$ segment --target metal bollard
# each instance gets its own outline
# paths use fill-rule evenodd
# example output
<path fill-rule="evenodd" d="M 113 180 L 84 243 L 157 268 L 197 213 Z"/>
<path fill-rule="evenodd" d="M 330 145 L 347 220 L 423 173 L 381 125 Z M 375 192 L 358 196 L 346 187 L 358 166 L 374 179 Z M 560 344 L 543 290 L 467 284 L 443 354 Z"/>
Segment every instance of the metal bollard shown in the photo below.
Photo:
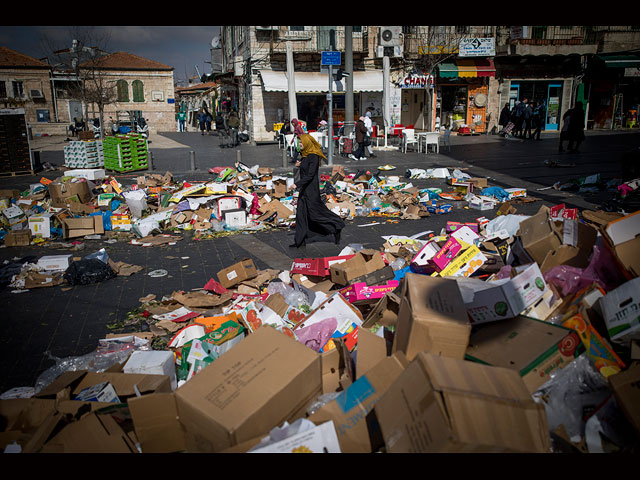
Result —
<path fill-rule="evenodd" d="M 241 163 L 242 159 L 241 151 L 239 150 L 237 150 L 236 153 L 236 164 Z"/>
<path fill-rule="evenodd" d="M 149 151 L 148 160 L 148 170 L 154 170 L 154 163 L 153 152 L 151 151 Z"/>
<path fill-rule="evenodd" d="M 190 157 L 190 169 L 191 171 L 195 171 L 196 169 L 195 152 L 194 151 L 190 151 L 189 155 Z"/>

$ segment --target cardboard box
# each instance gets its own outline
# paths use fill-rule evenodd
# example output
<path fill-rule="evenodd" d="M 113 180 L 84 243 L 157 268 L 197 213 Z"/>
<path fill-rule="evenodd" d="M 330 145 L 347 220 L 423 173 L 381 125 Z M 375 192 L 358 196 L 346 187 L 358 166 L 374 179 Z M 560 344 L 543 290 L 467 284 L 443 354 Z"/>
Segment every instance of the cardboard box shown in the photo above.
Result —
<path fill-rule="evenodd" d="M 368 286 L 372 286 L 380 284 L 395 279 L 396 273 L 390 265 L 389 265 L 375 271 L 356 278 L 352 279 L 351 283 L 353 284 L 363 282 Z"/>
<path fill-rule="evenodd" d="M 82 178 L 89 180 L 97 180 L 105 178 L 105 169 L 79 169 L 69 170 L 64 172 L 64 176 L 74 176 Z"/>
<path fill-rule="evenodd" d="M 640 436 L 640 390 L 638 386 L 640 383 L 640 365 L 634 363 L 626 371 L 613 375 L 608 378 L 610 384 L 618 404 L 634 429 Z"/>
<path fill-rule="evenodd" d="M 104 234 L 103 216 L 99 215 L 89 216 L 91 217 L 76 218 L 66 217 L 61 219 L 63 230 L 63 235 L 64 239 L 82 237 L 86 235 L 100 234 Z"/>
<path fill-rule="evenodd" d="M 242 209 L 229 209 L 222 212 L 223 219 L 228 226 L 238 228 L 243 227 L 247 225 L 247 214 L 246 210 Z"/>
<path fill-rule="evenodd" d="M 4 238 L 5 245 L 8 247 L 23 246 L 29 246 L 31 241 L 31 232 L 28 228 L 23 230 L 8 231 Z"/>
<path fill-rule="evenodd" d="M 108 382 L 103 382 L 98 384 L 88 387 L 79 392 L 74 398 L 76 401 L 91 401 L 107 403 L 121 403 L 112 385 Z"/>
<path fill-rule="evenodd" d="M 52 205 L 57 208 L 62 208 L 66 207 L 68 199 L 77 195 L 80 203 L 88 203 L 92 198 L 92 194 L 87 181 L 68 181 L 63 183 L 57 182 L 50 183 L 48 187 Z"/>
<path fill-rule="evenodd" d="M 257 276 L 257 270 L 252 259 L 245 259 L 218 272 L 217 276 L 219 282 L 223 287 L 228 288 L 232 287 L 243 281 Z"/>
<path fill-rule="evenodd" d="M 640 339 L 640 277 L 637 277 L 608 292 L 605 296 L 599 299 L 600 308 L 604 319 L 609 337 L 613 342 L 623 344 L 629 347 L 631 340 Z"/>
<path fill-rule="evenodd" d="M 392 352 L 403 351 L 411 362 L 419 351 L 427 350 L 435 354 L 463 358 L 468 344 L 471 326 L 460 291 L 455 280 L 407 273 L 402 284 L 401 302 L 398 314 Z"/>
<path fill-rule="evenodd" d="M 69 254 L 70 255 L 59 255 L 43 256 L 38 259 L 37 265 L 45 270 L 52 271 L 57 271 L 66 270 L 70 265 L 74 256 Z"/>
<path fill-rule="evenodd" d="M 317 424 L 332 420 L 335 426 L 342 453 L 371 453 L 377 445 L 375 424 L 372 424 L 369 414 L 373 409 L 376 403 L 404 370 L 409 363 L 402 353 L 400 352 L 382 360 L 339 394 L 337 398 L 323 406 L 307 418 Z"/>
<path fill-rule="evenodd" d="M 598 234 L 597 230 L 592 226 L 573 220 L 567 219 L 562 224 L 561 230 L 562 234 L 563 244 L 548 252 L 540 266 L 541 273 L 545 273 L 559 265 L 566 265 L 578 268 L 586 268 L 589 264 L 590 257 Z"/>
<path fill-rule="evenodd" d="M 302 417 L 308 404 L 322 392 L 322 373 L 320 356 L 307 347 L 269 326 L 262 326 L 209 365 L 170 395 L 150 395 L 128 400 L 136 434 L 143 451 L 156 453 L 181 451 L 209 453 L 220 451 L 269 432 L 273 428 Z"/>
<path fill-rule="evenodd" d="M 382 298 L 386 293 L 394 290 L 398 287 L 399 283 L 397 280 L 391 280 L 383 285 L 369 285 L 365 282 L 353 283 L 344 289 L 340 290 L 340 293 L 351 303 L 362 301 Z"/>
<path fill-rule="evenodd" d="M 174 355 L 171 351 L 145 351 L 139 350 L 132 353 L 122 368 L 123 373 L 134 374 L 146 374 L 165 375 L 169 377 L 172 390 L 177 389 L 176 369 Z"/>
<path fill-rule="evenodd" d="M 559 247 L 562 243 L 561 224 L 553 221 L 550 216 L 550 212 L 548 207 L 542 206 L 536 214 L 521 221 L 519 225 L 519 229 L 517 234 L 522 242 L 522 246 L 527 253 L 538 265 L 542 265 L 548 253 Z"/>
<path fill-rule="evenodd" d="M 640 210 L 634 213 L 612 221 L 608 224 L 604 230 L 605 243 L 613 253 L 619 262 L 622 270 L 626 272 L 629 279 L 640 276 L 640 255 L 637 254 L 640 248 Z"/>
<path fill-rule="evenodd" d="M 499 452 L 527 452 L 548 453 L 550 448 L 549 431 L 544 407 L 533 400 L 521 377 L 514 370 L 483 365 L 468 361 L 420 352 L 377 402 L 374 409 L 388 453 L 476 452 L 480 453 Z"/>
<path fill-rule="evenodd" d="M 431 261 L 436 265 L 436 269 L 440 272 L 450 263 L 451 263 L 456 256 L 463 248 L 462 244 L 454 238 L 449 238 L 442 248 L 432 257 Z"/>
<path fill-rule="evenodd" d="M 521 197 L 525 197 L 527 196 L 527 192 L 525 188 L 505 188 L 504 190 L 506 191 L 508 195 L 509 195 L 508 200 L 512 200 L 514 198 Z"/>
<path fill-rule="evenodd" d="M 481 252 L 477 246 L 473 245 L 472 246 L 458 254 L 443 270 L 439 272 L 439 275 L 443 277 L 460 277 L 458 276 L 469 277 L 474 273 L 487 261 L 487 257 Z"/>
<path fill-rule="evenodd" d="M 11 231 L 22 230 L 28 228 L 28 220 L 24 212 L 18 205 L 12 205 L 7 208 L 2 210 L 2 213 L 8 222 L 9 228 Z"/>
<path fill-rule="evenodd" d="M 345 256 L 340 256 L 317 258 L 298 258 L 294 259 L 291 269 L 291 274 L 298 274 L 322 277 L 330 275 L 330 269 L 332 265 L 341 263 L 355 256 L 356 255 L 343 255 Z"/>
<path fill-rule="evenodd" d="M 465 358 L 472 361 L 516 370 L 523 379 L 531 394 L 550 379 L 550 375 L 557 370 L 565 367 L 584 351 L 580 338 L 572 329 L 542 321 L 521 316 L 481 326 L 471 335 Z"/>
<path fill-rule="evenodd" d="M 339 285 L 347 285 L 354 279 L 381 269 L 385 267 L 384 259 L 379 251 L 372 249 L 362 249 L 355 256 L 341 263 L 335 263 L 330 266 L 331 281 Z"/>

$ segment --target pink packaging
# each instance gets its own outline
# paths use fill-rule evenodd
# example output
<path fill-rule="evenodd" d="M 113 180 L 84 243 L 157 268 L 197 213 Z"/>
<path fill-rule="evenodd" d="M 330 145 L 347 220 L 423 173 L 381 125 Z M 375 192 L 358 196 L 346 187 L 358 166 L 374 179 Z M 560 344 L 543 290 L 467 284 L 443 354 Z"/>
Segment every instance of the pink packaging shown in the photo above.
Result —
<path fill-rule="evenodd" d="M 458 241 L 458 240 L 452 237 L 450 238 L 432 259 L 433 263 L 437 266 L 440 272 L 449 264 L 462 249 L 462 245 Z"/>
<path fill-rule="evenodd" d="M 389 280 L 386 284 L 367 286 L 366 282 L 359 282 L 351 285 L 340 292 L 350 303 L 361 300 L 378 299 L 384 297 L 385 294 L 394 290 L 399 284 L 399 280 Z"/>

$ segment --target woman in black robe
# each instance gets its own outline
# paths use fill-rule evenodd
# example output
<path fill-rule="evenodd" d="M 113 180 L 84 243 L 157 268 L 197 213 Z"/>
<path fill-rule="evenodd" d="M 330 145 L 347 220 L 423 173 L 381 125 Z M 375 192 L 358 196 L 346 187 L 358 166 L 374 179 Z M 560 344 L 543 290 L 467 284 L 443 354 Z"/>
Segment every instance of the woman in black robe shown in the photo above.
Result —
<path fill-rule="evenodd" d="M 319 144 L 312 136 L 306 133 L 298 134 L 301 145 L 301 159 L 295 164 L 299 168 L 300 178 L 294 186 L 299 191 L 296 213 L 296 219 L 294 243 L 289 246 L 298 248 L 305 245 L 306 241 L 318 237 L 332 235 L 336 245 L 340 240 L 341 231 L 345 225 L 342 219 L 328 208 L 321 199 L 319 181 L 319 169 L 321 158 L 326 159 Z"/>

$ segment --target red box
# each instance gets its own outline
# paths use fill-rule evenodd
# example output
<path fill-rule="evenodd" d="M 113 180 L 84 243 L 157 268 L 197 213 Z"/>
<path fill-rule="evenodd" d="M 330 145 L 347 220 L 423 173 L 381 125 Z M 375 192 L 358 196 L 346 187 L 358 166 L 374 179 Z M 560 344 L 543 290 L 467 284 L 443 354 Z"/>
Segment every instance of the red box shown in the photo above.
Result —
<path fill-rule="evenodd" d="M 318 258 L 301 258 L 295 259 L 291 268 L 291 273 L 324 277 L 330 275 L 330 266 L 335 263 L 340 263 L 353 257 L 356 255 L 347 255 L 343 256 L 339 256 Z"/>

